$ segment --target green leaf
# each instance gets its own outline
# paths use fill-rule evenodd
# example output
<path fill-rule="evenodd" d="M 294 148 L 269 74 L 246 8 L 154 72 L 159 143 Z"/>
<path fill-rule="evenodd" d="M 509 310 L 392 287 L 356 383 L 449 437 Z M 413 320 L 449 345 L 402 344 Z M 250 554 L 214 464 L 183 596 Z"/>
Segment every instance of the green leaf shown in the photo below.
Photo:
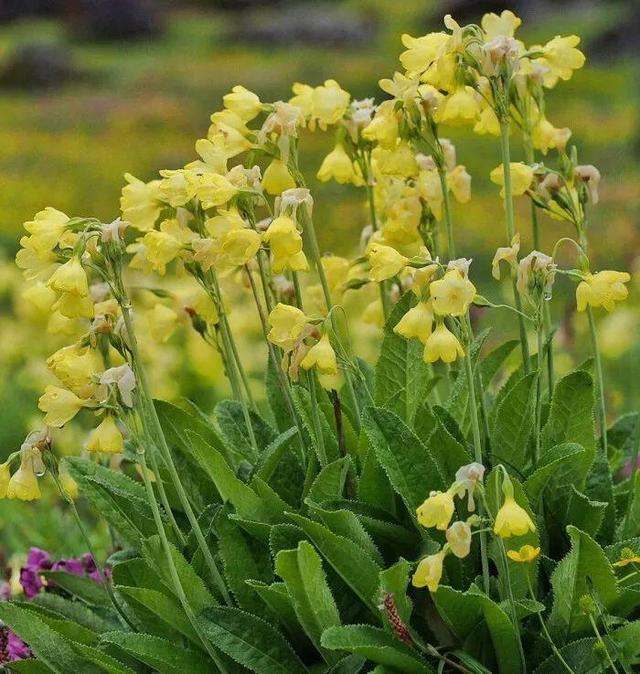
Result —
<path fill-rule="evenodd" d="M 455 420 L 451 419 L 448 412 L 434 404 L 433 411 L 437 421 L 436 426 L 428 440 L 427 445 L 430 454 L 437 465 L 446 485 L 455 481 L 455 474 L 460 467 L 471 462 L 472 458 L 464 445 L 464 440 L 456 424 Z"/>
<path fill-rule="evenodd" d="M 257 458 L 251 442 L 244 416 L 242 404 L 238 401 L 232 400 L 223 400 L 216 405 L 214 411 L 215 417 L 228 451 L 252 462 Z M 249 413 L 258 451 L 262 453 L 277 437 L 276 431 L 254 411 L 250 409 Z"/>
<path fill-rule="evenodd" d="M 566 492 L 566 488 L 573 486 L 572 478 L 574 474 L 574 465 L 580 461 L 573 461 L 576 457 L 584 452 L 582 447 L 574 443 L 566 443 L 549 449 L 541 458 L 535 470 L 525 481 L 524 487 L 532 506 L 536 511 L 538 502 L 548 485 L 553 484 L 555 491 Z"/>
<path fill-rule="evenodd" d="M 558 643 L 565 643 L 570 636 L 579 634 L 589 628 L 588 618 L 582 613 L 579 599 L 593 590 L 606 610 L 615 603 L 618 597 L 616 577 L 603 549 L 587 534 L 570 525 L 567 530 L 571 540 L 571 550 L 558 564 L 551 577 L 551 584 L 553 588 L 553 604 L 548 623 L 552 635 Z"/>
<path fill-rule="evenodd" d="M 395 413 L 408 424 L 412 424 L 418 405 L 422 402 L 424 390 L 429 378 L 429 370 L 423 359 L 423 345 L 417 340 L 408 340 L 394 333 L 394 327 L 411 307 L 415 298 L 413 292 L 407 292 L 394 307 L 384 329 L 384 335 L 379 356 L 375 370 L 375 382 L 374 399 L 377 406 L 382 407 Z"/>
<path fill-rule="evenodd" d="M 112 605 L 104 586 L 87 577 L 80 576 L 62 571 L 43 571 L 42 575 L 56 584 L 74 596 L 90 605 L 96 606 L 111 607 Z"/>
<path fill-rule="evenodd" d="M 259 674 L 284 674 L 301 673 L 309 671 L 279 632 L 267 622 L 253 615 L 234 608 L 226 607 L 208 608 L 201 614 L 200 621 L 205 634 L 217 647 L 238 663 Z"/>
<path fill-rule="evenodd" d="M 398 614 L 407 627 L 410 624 L 412 609 L 412 601 L 407 595 L 407 590 L 411 568 L 411 564 L 402 558 L 393 565 L 380 573 L 380 588 L 382 593 L 392 595 Z"/>
<path fill-rule="evenodd" d="M 411 674 L 433 674 L 433 670 L 420 656 L 416 651 L 381 629 L 367 625 L 347 625 L 349 626 L 333 627 L 326 630 L 322 637 L 322 644 L 325 648 L 350 652 L 365 657 L 373 662 L 390 667 L 395 671 Z"/>
<path fill-rule="evenodd" d="M 110 632 L 102 636 L 101 642 L 115 645 L 145 664 L 165 674 L 209 674 L 212 670 L 212 664 L 206 661 L 203 653 L 185 648 L 169 641 L 150 634 L 118 632 Z"/>
<path fill-rule="evenodd" d="M 580 489 L 583 485 L 594 458 L 596 450 L 594 420 L 594 386 L 592 377 L 586 372 L 577 370 L 560 379 L 555 387 L 548 419 L 542 433 L 543 451 L 547 451 L 559 444 L 570 442 L 580 445 L 586 451 L 580 462 L 574 461 L 578 479 L 574 484 Z"/>
<path fill-rule="evenodd" d="M 306 633 L 328 663 L 335 663 L 338 658 L 335 653 L 324 651 L 319 643 L 323 631 L 329 627 L 341 624 L 339 613 L 327 582 L 320 557 L 311 544 L 306 541 L 301 541 L 296 550 L 284 550 L 278 553 L 275 562 L 275 571 L 284 581 L 296 614 Z"/>
<path fill-rule="evenodd" d="M 321 505 L 324 501 L 339 498 L 342 496 L 348 472 L 352 466 L 351 461 L 349 457 L 344 457 L 332 462 L 325 466 L 316 477 L 308 493 L 308 499 Z"/>
<path fill-rule="evenodd" d="M 311 540 L 322 555 L 372 612 L 377 615 L 374 599 L 377 593 L 378 585 L 378 576 L 381 569 L 364 550 L 351 540 L 335 534 L 322 525 L 299 515 L 289 513 L 289 518 L 301 527 L 304 532 Z"/>
<path fill-rule="evenodd" d="M 384 469 L 393 487 L 403 500 L 409 512 L 414 518 L 416 509 L 425 499 L 432 490 L 442 491 L 449 486 L 444 477 L 439 471 L 437 464 L 427 449 L 408 426 L 395 413 L 379 408 L 367 408 L 363 415 L 363 427 L 381 465 Z"/>
<path fill-rule="evenodd" d="M 34 611 L 22 607 L 10 602 L 0 602 L 0 619 L 5 623 L 28 644 L 36 658 L 57 674 L 67 674 L 71 672 L 82 672 L 82 674 L 100 674 L 101 670 L 76 653 L 73 649 L 70 641 L 44 622 Z"/>
<path fill-rule="evenodd" d="M 378 508 L 382 508 L 389 513 L 395 513 L 396 507 L 395 502 L 396 496 L 385 471 L 378 460 L 375 449 L 369 444 L 364 427 L 361 432 L 360 442 L 366 444 L 366 452 L 357 489 L 359 499 L 363 502 Z"/>
<path fill-rule="evenodd" d="M 595 638 L 585 638 L 573 641 L 558 649 L 561 655 L 574 672 L 583 673 L 596 674 L 602 671 L 602 659 L 600 655 L 596 653 L 595 647 L 597 642 Z M 566 674 L 567 670 L 555 654 L 551 654 L 535 669 L 534 674 Z"/>
<path fill-rule="evenodd" d="M 366 660 L 364 657 L 356 654 L 351 654 L 341 659 L 332 667 L 327 672 L 327 674 L 359 674 L 365 664 Z"/>
<path fill-rule="evenodd" d="M 632 538 L 640 535 L 640 471 L 635 471 L 633 478 L 633 482 L 631 498 L 625 513 L 624 512 L 617 533 L 619 538 L 623 539 Z"/>
<path fill-rule="evenodd" d="M 608 505 L 606 502 L 596 501 L 591 500 L 572 486 L 572 492 L 567 513 L 566 524 L 574 526 L 589 535 L 595 537 L 601 526 L 606 509 Z"/>
<path fill-rule="evenodd" d="M 27 659 L 16 661 L 11 663 L 11 669 L 19 674 L 49 674 L 56 671 L 50 668 L 39 660 L 29 658 Z"/>
<path fill-rule="evenodd" d="M 94 647 L 82 644 L 74 643 L 73 648 L 81 655 L 94 664 L 100 667 L 100 669 L 108 674 L 135 674 L 135 671 L 110 655 Z"/>
<path fill-rule="evenodd" d="M 308 437 L 308 441 L 314 449 L 320 461 L 320 456 L 317 444 L 315 429 L 312 413 L 312 405 L 310 395 L 308 390 L 300 385 L 296 385 L 291 388 L 292 397 L 294 405 L 299 415 Z M 317 411 L 324 441 L 324 445 L 328 461 L 331 462 L 339 458 L 340 454 L 337 440 L 335 432 L 329 424 L 325 415 L 320 412 L 321 406 L 319 405 Z"/>
<path fill-rule="evenodd" d="M 207 607 L 215 605 L 216 601 L 207 588 L 204 582 L 198 575 L 175 546 L 170 545 L 171 556 L 184 593 L 189 604 L 194 612 L 198 613 Z M 173 580 L 161 541 L 159 536 L 152 536 L 142 542 L 142 548 L 145 559 L 160 577 L 166 588 L 175 595 Z"/>
<path fill-rule="evenodd" d="M 122 473 L 111 470 L 89 460 L 76 457 L 66 459 L 70 474 L 78 484 L 82 493 L 87 497 L 94 507 L 114 528 L 126 544 L 132 547 L 136 547 L 141 539 L 153 534 L 156 530 L 152 512 L 143 487 Z M 174 534 L 167 528 L 167 533 L 171 540 Z"/>
<path fill-rule="evenodd" d="M 503 463 L 510 467 L 514 467 L 519 470 L 525 465 L 528 452 L 528 443 L 534 424 L 538 374 L 533 372 L 521 379 L 509 392 L 501 402 L 496 412 L 494 425 L 491 434 L 491 446 L 494 465 L 498 463 Z"/>
<path fill-rule="evenodd" d="M 499 672 L 503 674 L 516 674 L 522 670 L 517 631 L 507 614 L 500 606 L 485 595 L 472 589 L 466 592 L 461 592 L 442 585 L 433 596 L 438 612 L 458 638 L 463 643 L 473 635 L 477 638 L 467 643 L 465 649 L 473 656 L 483 660 L 481 651 L 476 652 L 476 648 L 484 648 L 487 641 L 480 636 L 486 632 L 492 645 Z"/>
<path fill-rule="evenodd" d="M 46 592 L 38 595 L 31 600 L 32 604 L 40 606 L 46 609 L 51 613 L 63 618 L 73 621 L 97 633 L 103 632 L 113 628 L 114 624 L 103 616 L 98 614 L 92 610 L 82 602 L 74 601 L 50 592 Z"/>
<path fill-rule="evenodd" d="M 613 490 L 613 482 L 609 462 L 602 445 L 597 448 L 595 458 L 586 479 L 585 493 L 591 500 L 605 503 L 602 522 L 597 538 L 600 543 L 607 544 L 612 543 L 615 530 L 616 522 L 615 500 Z"/>
<path fill-rule="evenodd" d="M 515 347 L 519 345 L 520 341 L 515 339 L 504 342 L 488 353 L 482 360 L 480 364 L 480 372 L 484 388 L 488 388 L 496 375 L 505 361 L 513 351 Z"/>
<path fill-rule="evenodd" d="M 260 456 L 256 468 L 255 475 L 268 483 L 274 473 L 285 453 L 289 448 L 297 436 L 298 430 L 295 425 L 280 434 L 267 446 Z"/>

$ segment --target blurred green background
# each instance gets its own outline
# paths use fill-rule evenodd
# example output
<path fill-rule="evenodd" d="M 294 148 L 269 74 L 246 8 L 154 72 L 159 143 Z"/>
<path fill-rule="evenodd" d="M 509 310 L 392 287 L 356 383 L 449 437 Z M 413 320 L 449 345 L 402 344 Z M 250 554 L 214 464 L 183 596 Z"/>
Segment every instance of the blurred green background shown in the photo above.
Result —
<path fill-rule="evenodd" d="M 179 167 L 194 157 L 194 141 L 206 134 L 210 114 L 221 106 L 221 96 L 236 84 L 243 84 L 266 100 L 286 99 L 295 80 L 316 84 L 331 76 L 358 98 L 381 94 L 376 83 L 397 69 L 401 33 L 417 35 L 440 28 L 443 15 L 450 12 L 461 22 L 478 21 L 483 12 L 511 8 L 525 20 L 518 36 L 528 43 L 543 42 L 558 34 L 581 34 L 588 64 L 549 95 L 548 116 L 556 126 L 569 126 L 580 149 L 580 162 L 596 164 L 603 174 L 600 205 L 593 215 L 594 267 L 632 268 L 638 249 L 637 216 L 640 192 L 639 46 L 640 2 L 607 0 L 494 2 L 454 0 L 319 0 L 315 1 L 209 0 L 194 2 L 135 0 L 0 0 L 0 254 L 7 262 L 0 267 L 0 457 L 18 447 L 32 419 L 36 417 L 36 401 L 43 387 L 44 355 L 56 348 L 41 326 L 26 315 L 19 298 L 21 282 L 11 264 L 23 222 L 49 204 L 71 215 L 94 215 L 106 221 L 115 219 L 125 171 L 145 180 L 156 176 L 157 169 Z M 473 176 L 473 201 L 455 211 L 464 255 L 474 258 L 475 271 L 485 280 L 495 246 L 504 244 L 500 205 L 487 173 L 500 162 L 497 142 L 458 130 L 448 134 L 458 146 L 458 159 Z M 361 192 L 334 184 L 318 185 L 312 181 L 322 247 L 344 255 L 352 250 L 366 221 Z M 624 411 L 638 406 L 638 311 L 628 311 L 602 327 L 612 334 L 607 365 L 612 409 Z M 12 551 L 33 542 L 65 552 L 83 546 L 71 534 L 61 542 L 56 511 L 0 502 L 0 543 Z M 305 136 L 302 147 L 304 165 L 312 175 L 333 143 L 329 135 Z M 559 343 L 569 351 L 582 326 L 566 318 Z M 549 244 L 572 231 L 558 222 L 544 221 L 544 240 Z M 528 206 L 523 199 L 518 211 L 527 250 Z M 622 354 L 615 336 L 622 331 L 629 343 Z"/>

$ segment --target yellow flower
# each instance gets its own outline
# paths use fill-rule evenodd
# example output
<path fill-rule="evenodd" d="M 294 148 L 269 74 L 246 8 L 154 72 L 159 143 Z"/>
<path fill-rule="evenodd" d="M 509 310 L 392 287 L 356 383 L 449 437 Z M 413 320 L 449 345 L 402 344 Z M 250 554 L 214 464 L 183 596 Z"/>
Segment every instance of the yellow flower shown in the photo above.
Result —
<path fill-rule="evenodd" d="M 511 186 L 511 190 L 512 196 L 518 196 L 523 194 L 529 189 L 535 173 L 531 167 L 521 162 L 510 162 Z M 504 183 L 504 174 L 503 165 L 501 164 L 490 172 L 490 180 L 495 184 L 503 186 L 503 188 L 500 192 L 500 197 L 505 198 Z"/>
<path fill-rule="evenodd" d="M 312 104 L 313 116 L 318 120 L 320 127 L 324 129 L 328 125 L 337 123 L 343 116 L 346 111 L 350 101 L 350 94 L 341 88 L 336 81 L 331 79 L 325 81 L 323 85 L 314 88 L 311 96 Z"/>
<path fill-rule="evenodd" d="M 232 92 L 223 96 L 224 107 L 237 115 L 245 122 L 251 121 L 262 111 L 262 105 L 258 96 L 254 93 L 242 86 L 238 85 L 233 87 Z"/>
<path fill-rule="evenodd" d="M 443 193 L 439 175 L 435 168 L 430 170 L 424 170 L 419 173 L 416 186 L 420 195 L 427 203 L 437 220 L 440 220 L 442 213 Z"/>
<path fill-rule="evenodd" d="M 92 430 L 86 442 L 85 446 L 88 451 L 102 452 L 114 454 L 121 453 L 124 447 L 124 439 L 116 424 L 114 417 L 108 413 L 103 420 L 96 428 Z"/>
<path fill-rule="evenodd" d="M 53 290 L 60 293 L 68 293 L 82 297 L 88 295 L 88 283 L 86 274 L 79 257 L 74 255 L 71 259 L 56 269 L 50 278 L 47 284 Z"/>
<path fill-rule="evenodd" d="M 175 208 L 187 204 L 195 195 L 196 188 L 193 180 L 188 180 L 187 173 L 184 169 L 172 170 L 161 170 L 160 174 L 163 178 L 159 183 L 158 187 L 160 198 Z"/>
<path fill-rule="evenodd" d="M 128 184 L 122 189 L 120 203 L 123 220 L 129 222 L 132 226 L 141 231 L 147 231 L 153 229 L 160 213 L 162 205 L 160 201 L 160 180 L 154 180 L 146 183 L 126 172 L 124 176 Z"/>
<path fill-rule="evenodd" d="M 508 550 L 507 553 L 508 558 L 515 562 L 524 563 L 528 563 L 534 561 L 540 553 L 540 548 L 525 544 L 518 550 Z"/>
<path fill-rule="evenodd" d="M 89 296 L 79 296 L 75 294 L 66 292 L 61 294 L 51 308 L 52 311 L 57 311 L 64 316 L 71 319 L 76 318 L 93 318 L 94 314 L 94 306 L 93 302 Z"/>
<path fill-rule="evenodd" d="M 99 366 L 97 356 L 93 350 L 75 345 L 71 345 L 58 350 L 47 359 L 47 366 L 51 371 L 66 387 L 79 394 L 87 393 L 87 389 L 92 383 L 92 377 L 98 370 Z"/>
<path fill-rule="evenodd" d="M 390 278 L 398 274 L 408 264 L 409 259 L 400 253 L 394 248 L 380 244 L 374 244 L 370 246 L 368 257 L 371 265 L 370 276 L 373 281 L 380 282 Z"/>
<path fill-rule="evenodd" d="M 453 170 L 448 173 L 447 178 L 448 186 L 455 198 L 460 203 L 467 203 L 471 197 L 471 178 L 464 165 L 458 165 Z"/>
<path fill-rule="evenodd" d="M 376 171 L 383 175 L 387 175 L 398 176 L 406 178 L 413 177 L 418 174 L 419 168 L 415 158 L 415 154 L 406 142 L 399 142 L 396 146 L 391 149 L 387 149 L 380 147 L 375 148 L 372 154 L 372 158 Z"/>
<path fill-rule="evenodd" d="M 53 249 L 58 243 L 60 238 L 64 232 L 69 219 L 66 214 L 51 207 L 47 207 L 35 215 L 33 221 L 24 222 L 24 227 L 32 236 L 29 238 L 32 245 L 39 250 L 46 251 Z"/>
<path fill-rule="evenodd" d="M 79 488 L 77 482 L 71 477 L 65 464 L 63 463 L 60 468 L 59 475 L 59 480 L 63 489 L 71 499 L 76 500 L 79 495 Z"/>
<path fill-rule="evenodd" d="M 9 485 L 11 474 L 10 476 L 9 464 L 5 462 L 5 463 L 0 464 L 0 498 L 5 498 L 7 494 L 8 485 Z"/>
<path fill-rule="evenodd" d="M 330 375 L 334 375 L 338 374 L 336 355 L 329 338 L 328 334 L 324 333 L 320 339 L 309 351 L 301 363 L 301 367 L 307 370 L 315 367 L 320 374 Z"/>
<path fill-rule="evenodd" d="M 362 321 L 367 324 L 380 328 L 384 327 L 385 323 L 385 317 L 381 300 L 377 299 L 368 304 L 363 311 L 362 316 Z"/>
<path fill-rule="evenodd" d="M 286 268 L 295 271 L 308 271 L 308 263 L 302 249 L 302 238 L 293 220 L 287 216 L 279 216 L 272 221 L 263 237 L 264 241 L 270 245 L 272 256 L 272 268 L 275 273 L 280 273 Z"/>
<path fill-rule="evenodd" d="M 233 230 L 227 233 L 224 239 L 221 250 L 222 262 L 233 267 L 244 265 L 254 258 L 260 248 L 262 239 L 260 234 L 252 229 L 245 228 Z"/>
<path fill-rule="evenodd" d="M 27 280 L 33 280 L 39 277 L 45 277 L 50 275 L 51 271 L 56 268 L 56 255 L 51 251 L 44 251 L 35 247 L 31 237 L 23 236 L 20 240 L 21 249 L 17 252 L 15 260 L 17 266 L 23 270 L 24 275 Z"/>
<path fill-rule="evenodd" d="M 457 521 L 452 524 L 446 531 L 446 538 L 450 548 L 454 555 L 459 558 L 464 558 L 469 555 L 472 537 L 471 528 L 467 522 Z"/>
<path fill-rule="evenodd" d="M 433 309 L 437 314 L 442 315 L 462 316 L 467 312 L 476 294 L 476 287 L 456 269 L 447 271 L 442 279 L 434 281 L 430 284 L 431 295 L 433 303 Z"/>
<path fill-rule="evenodd" d="M 461 86 L 448 96 L 444 100 L 440 107 L 436 111 L 435 118 L 440 123 L 452 125 L 456 125 L 475 122 L 481 110 L 477 95 L 474 89 L 469 86 Z"/>
<path fill-rule="evenodd" d="M 536 61 L 549 68 L 548 72 L 544 74 L 543 81 L 544 86 L 549 87 L 553 87 L 557 83 L 558 79 L 567 80 L 571 78 L 573 71 L 583 67 L 585 60 L 585 56 L 577 47 L 580 42 L 580 38 L 576 35 L 564 36 L 566 37 L 558 36 L 555 37 L 542 47 L 543 56 Z"/>
<path fill-rule="evenodd" d="M 291 175 L 285 163 L 279 159 L 273 159 L 265 171 L 262 180 L 262 186 L 265 191 L 273 195 L 277 195 L 288 189 L 294 188 L 296 184 Z"/>
<path fill-rule="evenodd" d="M 594 274 L 588 274 L 584 280 L 579 284 L 576 290 L 577 311 L 585 311 L 588 305 L 595 308 L 603 307 L 608 311 L 613 311 L 615 303 L 624 300 L 628 295 L 628 290 L 624 284 L 630 280 L 630 275 L 626 272 L 605 270 Z"/>
<path fill-rule="evenodd" d="M 161 343 L 165 343 L 171 336 L 177 327 L 178 319 L 177 313 L 170 308 L 160 303 L 156 303 L 152 309 L 146 313 L 146 322 L 149 333 L 154 340 Z"/>
<path fill-rule="evenodd" d="M 504 502 L 497 514 L 494 525 L 494 533 L 502 538 L 508 538 L 512 536 L 522 536 L 537 529 L 526 510 L 519 505 L 515 500 L 512 493 L 506 493 Z"/>
<path fill-rule="evenodd" d="M 493 13 L 488 13 L 483 16 L 481 20 L 481 25 L 484 32 L 486 41 L 490 41 L 499 36 L 513 37 L 516 30 L 522 23 L 521 19 L 515 15 L 511 10 L 503 10 L 500 15 Z"/>
<path fill-rule="evenodd" d="M 434 32 L 423 36 L 415 38 L 407 34 L 403 34 L 401 39 L 403 44 L 408 49 L 400 55 L 400 60 L 404 68 L 410 73 L 422 73 L 441 55 L 449 41 L 449 35 L 444 32 Z"/>
<path fill-rule="evenodd" d="M 417 508 L 416 513 L 417 519 L 420 524 L 426 528 L 434 527 L 442 531 L 446 530 L 449 525 L 455 509 L 452 492 L 448 491 L 444 492 L 432 492 L 428 498 Z"/>
<path fill-rule="evenodd" d="M 321 259 L 321 263 L 327 279 L 331 294 L 335 296 L 336 300 L 340 300 L 344 291 L 343 286 L 348 278 L 350 267 L 350 263 L 348 259 L 335 255 L 324 255 Z"/>
<path fill-rule="evenodd" d="M 443 561 L 445 556 L 445 552 L 441 550 L 440 552 L 426 557 L 421 560 L 412 578 L 412 585 L 417 588 L 426 587 L 432 592 L 436 592 L 442 577 L 443 569 Z"/>
<path fill-rule="evenodd" d="M 222 206 L 226 204 L 237 194 L 238 188 L 229 181 L 225 176 L 215 173 L 205 173 L 192 178 L 192 183 L 195 187 L 195 193 L 205 209 Z"/>
<path fill-rule="evenodd" d="M 363 129 L 362 134 L 363 138 L 370 141 L 377 142 L 381 147 L 389 149 L 395 147 L 399 134 L 397 114 L 394 100 L 389 100 L 381 103 L 377 108 L 374 116 L 370 123 Z"/>
<path fill-rule="evenodd" d="M 38 481 L 34 472 L 32 459 L 28 457 L 23 457 L 19 468 L 12 476 L 7 486 L 6 497 L 13 499 L 18 499 L 24 501 L 31 501 L 40 498 L 41 494 L 39 487 Z"/>
<path fill-rule="evenodd" d="M 481 135 L 488 135 L 499 136 L 501 132 L 499 120 L 493 108 L 484 101 L 480 103 L 480 111 L 478 119 L 473 129 L 474 133 Z"/>
<path fill-rule="evenodd" d="M 438 324 L 434 331 L 427 340 L 424 351 L 423 358 L 425 362 L 432 363 L 440 359 L 447 364 L 453 362 L 459 357 L 464 356 L 464 350 L 456 336 L 447 329 L 446 325 L 443 322 Z"/>
<path fill-rule="evenodd" d="M 56 386 L 48 385 L 38 402 L 39 409 L 46 413 L 44 419 L 44 423 L 53 427 L 61 427 L 76 415 L 81 408 L 86 406 L 87 402 L 81 399 L 71 391 Z"/>
<path fill-rule="evenodd" d="M 49 288 L 45 283 L 38 281 L 26 289 L 22 293 L 22 298 L 31 304 L 40 312 L 44 314 L 49 313 L 53 304 L 57 298 L 56 292 Z"/>
<path fill-rule="evenodd" d="M 356 170 L 352 161 L 341 143 L 337 143 L 333 150 L 325 157 L 317 173 L 317 178 L 322 182 L 326 182 L 332 179 L 341 184 L 350 183 L 357 185 L 363 185 L 362 178 Z"/>
<path fill-rule="evenodd" d="M 426 302 L 421 302 L 407 311 L 394 328 L 395 333 L 408 339 L 413 338 L 417 338 L 424 344 L 432 333 L 433 315 L 433 309 L 430 301 Z"/>
<path fill-rule="evenodd" d="M 268 334 L 269 341 L 279 347 L 286 352 L 291 351 L 302 337 L 309 320 L 301 310 L 294 306 L 278 303 L 270 313 L 268 319 L 271 329 Z"/>
<path fill-rule="evenodd" d="M 566 145 L 571 135 L 571 131 L 568 127 L 562 128 L 555 128 L 543 115 L 532 129 L 531 138 L 534 147 L 540 150 L 546 155 L 549 149 L 558 149 L 563 152 L 566 147 Z"/>
<path fill-rule="evenodd" d="M 517 263 L 517 258 L 520 248 L 520 237 L 518 233 L 516 233 L 513 238 L 509 247 L 499 247 L 497 249 L 492 262 L 492 275 L 496 280 L 500 280 L 500 262 L 505 261 L 514 267 Z"/>

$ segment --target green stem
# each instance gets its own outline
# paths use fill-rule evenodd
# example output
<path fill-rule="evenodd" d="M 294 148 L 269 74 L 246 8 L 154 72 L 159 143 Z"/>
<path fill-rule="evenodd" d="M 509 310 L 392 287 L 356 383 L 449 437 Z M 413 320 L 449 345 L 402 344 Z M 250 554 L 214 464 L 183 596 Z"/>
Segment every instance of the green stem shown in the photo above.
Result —
<path fill-rule="evenodd" d="M 164 551 L 174 591 L 182 608 L 208 654 L 221 672 L 226 674 L 226 669 L 204 633 L 197 618 L 190 605 L 181 583 L 175 564 L 170 544 L 167 537 L 148 473 L 145 455 L 144 451 L 138 453 L 142 466 L 143 480 L 150 505 L 152 509 L 154 520 Z"/>
<path fill-rule="evenodd" d="M 122 301 L 121 308 L 123 318 L 127 332 L 129 345 L 138 381 L 141 403 L 144 408 L 143 423 L 148 424 L 147 436 L 151 439 L 156 438 L 182 506 L 191 526 L 210 573 L 222 596 L 227 604 L 232 605 L 232 600 L 207 543 L 199 523 L 178 474 L 151 396 L 145 370 L 140 357 L 137 341 L 131 317 L 128 301 Z"/>
<path fill-rule="evenodd" d="M 535 429 L 535 444 L 534 465 L 537 465 L 541 454 L 542 413 L 542 385 L 544 362 L 543 344 L 544 344 L 543 328 L 540 319 L 540 312 L 538 312 L 538 317 L 536 323 L 537 347 L 537 369 L 536 392 Z"/>
<path fill-rule="evenodd" d="M 587 309 L 592 347 L 595 362 L 596 376 L 596 384 L 598 389 L 600 432 L 601 430 L 602 444 L 605 457 L 608 457 L 607 420 L 606 403 L 604 389 L 604 383 L 603 370 L 596 325 L 592 307 L 588 305 Z"/>
<path fill-rule="evenodd" d="M 513 589 L 511 583 L 511 579 L 509 567 L 509 562 L 503 540 L 499 537 L 496 537 L 498 541 L 502 556 L 504 565 L 505 577 L 508 595 L 508 599 L 514 628 L 518 636 L 518 642 L 523 672 L 526 674 L 527 669 L 525 656 L 521 638 L 519 622 L 517 614 L 517 610 L 513 593 Z"/>
<path fill-rule="evenodd" d="M 467 380 L 469 384 L 470 413 L 472 425 L 474 445 L 474 460 L 482 465 L 483 462 L 481 436 L 478 415 L 474 377 L 469 345 L 467 345 L 464 356 Z M 485 594 L 489 595 L 490 587 L 490 581 L 488 560 L 487 537 L 486 532 L 480 532 L 480 538 L 481 560 L 484 590 Z M 480 503 L 480 516 L 484 516 L 484 506 Z"/>
<path fill-rule="evenodd" d="M 509 139 L 510 125 L 508 118 L 500 122 L 501 130 L 501 141 L 502 161 L 503 167 L 505 220 L 507 240 L 507 245 L 511 245 L 511 242 L 515 234 L 515 226 L 513 204 L 512 186 L 510 166 L 510 143 Z M 519 315 L 519 329 L 524 371 L 528 374 L 530 367 L 529 349 L 528 347 L 526 327 L 523 317 Z M 511 277 L 515 303 L 517 311 L 522 312 L 522 303 L 517 287 L 517 281 L 515 272 L 512 268 Z"/>
<path fill-rule="evenodd" d="M 443 199 L 443 210 L 448 246 L 448 254 L 450 260 L 456 259 L 456 255 L 455 242 L 453 232 L 453 225 L 452 221 L 450 199 L 448 187 L 447 173 L 445 168 L 438 168 L 438 172 L 440 180 L 441 188 Z"/>
<path fill-rule="evenodd" d="M 615 665 L 612 659 L 608 649 L 599 631 L 593 615 L 589 612 L 588 616 L 592 627 L 598 641 L 605 654 L 609 664 L 611 668 L 615 674 L 619 674 L 618 670 Z"/>
<path fill-rule="evenodd" d="M 375 198 L 373 186 L 370 182 L 369 178 L 367 177 L 366 189 L 368 206 L 369 205 L 370 223 L 374 232 L 378 230 L 377 217 L 375 205 Z M 387 289 L 387 285 L 386 281 L 379 282 L 379 288 L 381 301 L 385 323 L 390 314 L 391 309 Z"/>
<path fill-rule="evenodd" d="M 536 612 L 542 631 L 550 646 L 554 654 L 565 669 L 571 674 L 575 674 L 574 670 L 573 670 L 563 657 L 552 638 L 540 613 Z M 528 571 L 526 574 L 528 587 L 531 598 L 537 602 Z"/>
<path fill-rule="evenodd" d="M 321 421 L 319 415 L 319 410 L 316 387 L 317 380 L 314 371 L 307 373 L 307 384 L 310 396 L 311 408 L 311 413 L 316 439 L 316 446 L 321 467 L 324 468 L 328 462 L 322 429 Z M 303 311 L 303 303 L 302 294 L 297 272 L 292 272 L 292 275 L 298 308 Z"/>

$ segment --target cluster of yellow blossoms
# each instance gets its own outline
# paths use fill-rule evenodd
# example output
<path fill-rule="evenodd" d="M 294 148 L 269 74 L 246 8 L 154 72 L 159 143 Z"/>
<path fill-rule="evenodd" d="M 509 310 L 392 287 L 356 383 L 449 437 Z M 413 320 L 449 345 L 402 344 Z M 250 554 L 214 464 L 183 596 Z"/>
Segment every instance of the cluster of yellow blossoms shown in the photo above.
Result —
<path fill-rule="evenodd" d="M 445 531 L 446 542 L 439 551 L 423 558 L 419 563 L 413 575 L 412 582 L 415 587 L 426 587 L 432 592 L 436 592 L 443 576 L 443 566 L 446 556 L 451 553 L 460 558 L 465 558 L 470 554 L 473 533 L 482 533 L 487 529 L 480 529 L 476 532 L 471 531 L 473 527 L 479 527 L 485 525 L 485 519 L 477 514 L 470 515 L 466 520 L 451 521 L 456 511 L 454 497 L 463 498 L 467 495 L 467 509 L 471 514 L 475 511 L 475 496 L 479 495 L 484 501 L 484 491 L 483 480 L 485 469 L 482 464 L 475 462 L 461 467 L 456 473 L 454 481 L 446 492 L 433 492 L 416 510 L 417 522 L 424 527 Z M 512 483 L 505 470 L 502 488 L 504 500 L 493 521 L 491 530 L 497 537 L 504 539 L 523 536 L 536 531 L 536 526 L 527 511 L 516 502 Z M 518 549 L 506 550 L 507 557 L 515 562 L 532 562 L 539 554 L 540 548 L 526 543 Z"/>

